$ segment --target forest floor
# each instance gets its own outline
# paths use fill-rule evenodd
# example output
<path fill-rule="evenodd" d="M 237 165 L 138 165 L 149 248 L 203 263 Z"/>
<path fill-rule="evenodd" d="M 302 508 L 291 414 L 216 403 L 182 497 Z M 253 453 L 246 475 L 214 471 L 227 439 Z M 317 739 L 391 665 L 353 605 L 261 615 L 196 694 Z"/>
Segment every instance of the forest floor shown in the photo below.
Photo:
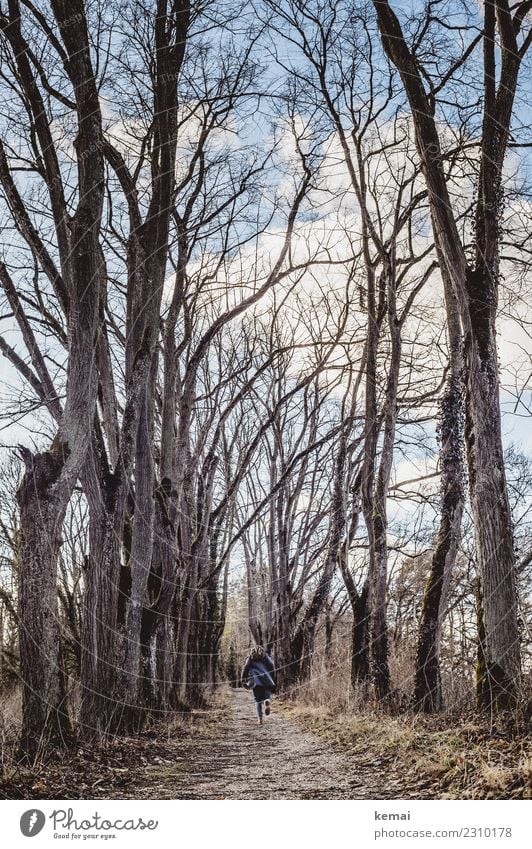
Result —
<path fill-rule="evenodd" d="M 531 798 L 532 762 L 531 750 L 521 741 L 506 740 L 499 735 L 487 741 L 485 731 L 461 733 L 422 729 L 414 732 L 406 723 L 387 719 L 341 718 L 333 714 L 275 701 L 270 715 L 262 727 L 256 724 L 252 695 L 245 690 L 224 691 L 213 706 L 131 738 L 118 738 L 106 747 L 79 748 L 32 769 L 13 768 L 0 783 L 0 799 L 338 799 Z"/>

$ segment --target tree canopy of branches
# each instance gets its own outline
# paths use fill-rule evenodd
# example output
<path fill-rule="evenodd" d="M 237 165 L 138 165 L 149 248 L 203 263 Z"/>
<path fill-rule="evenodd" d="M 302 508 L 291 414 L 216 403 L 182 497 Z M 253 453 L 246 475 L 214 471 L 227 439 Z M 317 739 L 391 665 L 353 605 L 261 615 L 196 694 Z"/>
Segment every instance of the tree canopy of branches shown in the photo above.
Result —
<path fill-rule="evenodd" d="M 485 1 L 473 10 L 459 0 L 416 2 L 410 16 L 390 3 L 331 0 L 258 0 L 255 5 L 198 0 L 123 0 L 115 2 L 9 0 L 0 4 L 0 224 L 2 233 L 0 350 L 5 364 L 3 423 L 9 439 L 2 477 L 0 604 L 0 686 L 20 677 L 23 693 L 20 750 L 30 758 L 47 745 L 137 730 L 149 719 L 200 702 L 221 675 L 224 645 L 233 676 L 238 629 L 273 653 L 281 687 L 295 690 L 314 675 L 323 634 L 326 664 L 331 662 L 334 631 L 348 648 L 347 680 L 362 699 L 393 707 L 402 691 L 410 708 L 433 711 L 443 707 L 446 675 L 454 668 L 459 645 L 465 685 L 475 686 L 470 643 L 477 653 L 478 707 L 497 709 L 515 705 L 530 658 L 518 622 L 529 622 L 529 472 L 526 454 L 504 443 L 502 399 L 509 386 L 509 358 L 497 351 L 497 334 L 528 333 L 529 218 L 525 116 L 520 101 L 532 39 L 529 2 Z M 525 342 L 513 365 L 516 412 L 523 409 L 530 363 Z M 409 655 L 409 672 L 400 679 L 398 657 Z"/>

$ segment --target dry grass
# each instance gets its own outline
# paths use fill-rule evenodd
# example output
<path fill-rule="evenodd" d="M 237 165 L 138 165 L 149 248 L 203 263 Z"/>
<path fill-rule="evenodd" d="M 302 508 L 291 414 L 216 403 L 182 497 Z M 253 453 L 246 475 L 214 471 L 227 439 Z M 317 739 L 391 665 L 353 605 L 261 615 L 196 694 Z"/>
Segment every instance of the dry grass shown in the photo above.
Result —
<path fill-rule="evenodd" d="M 497 729 L 476 716 L 464 716 L 461 723 L 457 723 L 456 717 L 441 715 L 431 717 L 408 714 L 397 716 L 388 716 L 381 711 L 341 713 L 335 708 L 301 702 L 284 701 L 282 710 L 289 716 L 303 723 L 315 732 L 343 746 L 350 755 L 365 760 L 382 758 L 407 778 L 424 778 L 433 798 L 478 799 L 532 799 L 532 736 Z"/>
<path fill-rule="evenodd" d="M 22 697 L 21 688 L 17 687 L 8 692 L 4 692 L 0 697 L 0 777 L 4 776 L 13 766 L 15 752 L 20 732 L 21 722 L 21 711 Z"/>
<path fill-rule="evenodd" d="M 393 697 L 387 709 L 368 703 L 361 693 L 354 692 L 347 671 L 349 667 L 348 641 L 342 640 L 337 651 L 326 661 L 322 652 L 317 653 L 310 681 L 293 689 L 292 700 L 285 700 L 283 709 L 318 733 L 341 744 L 357 758 L 382 757 L 406 775 L 423 775 L 435 798 L 532 798 L 532 675 L 523 681 L 523 694 L 519 707 L 513 714 L 502 717 L 481 717 L 474 711 L 475 696 L 472 675 L 444 675 L 444 700 L 448 710 L 435 716 L 413 713 L 410 706 L 413 683 L 413 654 L 407 651 L 391 656 L 390 663 Z"/>

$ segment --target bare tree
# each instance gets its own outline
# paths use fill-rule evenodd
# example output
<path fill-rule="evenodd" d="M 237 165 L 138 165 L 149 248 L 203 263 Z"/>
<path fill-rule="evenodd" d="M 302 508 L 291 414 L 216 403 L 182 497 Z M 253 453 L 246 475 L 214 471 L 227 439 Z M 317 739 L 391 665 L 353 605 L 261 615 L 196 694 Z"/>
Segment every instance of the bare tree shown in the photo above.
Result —
<path fill-rule="evenodd" d="M 25 211 L 9 171 L 6 155 L 2 152 L 2 184 L 16 223 L 31 249 L 47 266 L 59 295 L 64 301 L 68 317 L 67 341 L 68 359 L 65 402 L 55 439 L 47 451 L 35 454 L 25 447 L 19 450 L 27 468 L 18 493 L 21 515 L 19 614 L 21 667 L 24 686 L 22 748 L 28 755 L 33 755 L 43 737 L 60 737 L 68 732 L 69 726 L 58 659 L 58 635 L 56 573 L 62 523 L 68 503 L 88 453 L 91 424 L 96 404 L 97 378 L 93 357 L 98 325 L 100 295 L 99 234 L 104 192 L 103 177 L 103 137 L 98 96 L 92 64 L 84 3 L 80 0 L 70 5 L 57 0 L 52 7 L 61 42 L 54 33 L 50 43 L 59 53 L 58 60 L 64 63 L 75 99 L 77 119 L 76 153 L 78 172 L 78 203 L 70 219 L 62 197 L 62 185 L 51 139 L 51 132 L 32 66 L 30 50 L 23 36 L 19 2 L 10 2 L 8 15 L 1 17 L 2 34 L 11 47 L 35 128 L 54 213 L 58 243 L 61 247 L 61 270 L 55 269 Z"/>
<path fill-rule="evenodd" d="M 439 529 L 435 540 L 430 571 L 425 590 L 420 617 L 417 647 L 414 698 L 415 707 L 426 712 L 438 711 L 443 707 L 440 664 L 441 634 L 453 569 L 459 549 L 465 494 L 465 476 L 463 456 L 463 428 L 464 422 L 463 399 L 463 344 L 456 300 L 452 293 L 452 288 L 448 282 L 445 287 L 447 301 L 447 322 L 449 338 L 449 374 L 445 391 L 441 400 L 439 422 L 441 477 L 441 512 Z M 442 273 L 446 274 L 445 267 L 442 263 Z"/>
<path fill-rule="evenodd" d="M 433 80 L 421 67 L 413 49 L 408 46 L 399 21 L 388 2 L 375 0 L 374 4 L 385 51 L 398 69 L 411 107 L 420 159 L 429 194 L 434 233 L 441 261 L 445 268 L 444 278 L 452 288 L 448 301 L 454 296 L 458 302 L 464 340 L 466 371 L 466 443 L 481 585 L 484 631 L 478 700 L 486 706 L 506 705 L 515 694 L 520 674 L 520 657 L 512 525 L 506 487 L 500 422 L 498 369 L 496 343 L 496 315 L 499 278 L 499 228 L 502 170 L 507 147 L 520 67 L 532 40 L 532 33 L 526 30 L 527 2 L 511 8 L 505 0 L 483 3 L 484 21 L 482 40 L 484 51 L 484 106 L 481 139 L 477 205 L 475 213 L 475 254 L 473 262 L 468 261 L 458 229 L 442 165 L 442 146 L 435 119 L 438 94 L 479 42 L 475 37 L 441 79 Z M 427 27 L 437 22 L 429 17 Z M 497 80 L 497 47 L 499 51 Z"/>

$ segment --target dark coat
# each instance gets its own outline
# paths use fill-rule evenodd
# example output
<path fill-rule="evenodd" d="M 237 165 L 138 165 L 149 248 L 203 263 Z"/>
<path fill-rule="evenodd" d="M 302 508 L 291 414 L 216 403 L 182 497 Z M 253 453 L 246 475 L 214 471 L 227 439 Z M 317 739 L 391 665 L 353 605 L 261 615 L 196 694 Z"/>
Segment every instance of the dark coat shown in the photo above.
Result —
<path fill-rule="evenodd" d="M 244 665 L 242 672 L 242 680 L 245 686 L 250 688 L 261 687 L 273 692 L 276 687 L 273 675 L 275 671 L 273 663 L 269 656 L 266 653 L 263 658 L 259 660 L 248 657 Z"/>

